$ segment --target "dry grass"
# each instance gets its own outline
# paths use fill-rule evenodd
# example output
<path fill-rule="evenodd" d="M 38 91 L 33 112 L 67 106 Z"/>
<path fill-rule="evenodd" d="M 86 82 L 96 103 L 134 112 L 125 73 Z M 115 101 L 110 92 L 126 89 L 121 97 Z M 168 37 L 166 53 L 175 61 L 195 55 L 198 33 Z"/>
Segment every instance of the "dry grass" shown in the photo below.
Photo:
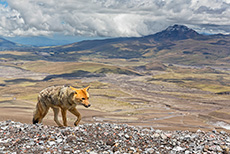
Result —
<path fill-rule="evenodd" d="M 229 74 L 223 73 L 208 72 L 206 73 L 201 70 L 197 69 L 192 69 L 176 70 L 170 69 L 169 68 L 168 73 L 161 74 L 153 76 L 153 78 L 149 80 L 152 81 L 157 81 L 169 83 L 173 83 L 183 87 L 194 88 L 200 89 L 204 91 L 208 91 L 214 93 L 226 91 L 230 91 L 230 78 Z"/>
<path fill-rule="evenodd" d="M 0 55 L 10 54 L 8 55 L 15 55 L 19 56 L 24 55 L 31 55 L 33 54 L 29 52 L 25 52 L 13 51 L 2 51 L 1 50 Z"/>
<path fill-rule="evenodd" d="M 21 66 L 24 69 L 32 71 L 41 73 L 60 74 L 67 73 L 71 73 L 75 71 L 81 70 L 90 72 L 94 72 L 101 69 L 101 68 L 116 69 L 117 67 L 115 66 L 103 64 L 98 63 L 86 62 L 82 63 L 84 62 L 78 63 L 80 62 L 56 62 L 38 61 L 33 61 L 31 62 L 27 62 Z"/>

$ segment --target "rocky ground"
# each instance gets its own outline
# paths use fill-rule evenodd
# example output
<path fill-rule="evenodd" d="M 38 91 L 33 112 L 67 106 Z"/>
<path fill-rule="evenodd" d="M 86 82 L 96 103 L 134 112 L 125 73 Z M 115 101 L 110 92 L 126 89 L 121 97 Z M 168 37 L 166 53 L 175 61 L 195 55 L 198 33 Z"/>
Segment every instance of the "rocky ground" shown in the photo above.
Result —
<path fill-rule="evenodd" d="M 167 153 L 183 153 L 187 154 L 194 153 L 202 153 L 206 154 L 213 153 L 229 153 L 230 141 L 229 133 L 222 131 L 218 131 L 214 130 L 209 132 L 198 130 L 196 132 L 184 131 L 163 131 L 158 129 L 128 126 L 124 124 L 122 125 L 107 123 L 97 123 L 80 125 L 76 127 L 64 127 L 62 128 L 54 126 L 25 124 L 9 120 L 0 122 L 0 153 L 67 153 L 87 153 L 92 154 L 97 153 L 101 153 L 105 154 L 110 153 Z"/>

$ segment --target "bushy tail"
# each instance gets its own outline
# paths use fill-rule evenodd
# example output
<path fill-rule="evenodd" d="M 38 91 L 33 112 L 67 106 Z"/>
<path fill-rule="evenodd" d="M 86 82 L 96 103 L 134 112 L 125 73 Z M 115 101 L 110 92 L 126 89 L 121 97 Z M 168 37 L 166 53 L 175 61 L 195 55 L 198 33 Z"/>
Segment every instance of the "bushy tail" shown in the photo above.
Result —
<path fill-rule="evenodd" d="M 32 120 L 33 124 L 35 124 L 39 122 L 38 117 L 37 119 L 33 118 L 33 122 Z"/>
<path fill-rule="evenodd" d="M 33 116 L 33 121 L 32 119 L 33 124 L 35 124 L 41 121 L 42 115 L 42 109 L 43 111 L 42 105 L 40 101 L 39 100 L 36 106 L 36 109 Z"/>

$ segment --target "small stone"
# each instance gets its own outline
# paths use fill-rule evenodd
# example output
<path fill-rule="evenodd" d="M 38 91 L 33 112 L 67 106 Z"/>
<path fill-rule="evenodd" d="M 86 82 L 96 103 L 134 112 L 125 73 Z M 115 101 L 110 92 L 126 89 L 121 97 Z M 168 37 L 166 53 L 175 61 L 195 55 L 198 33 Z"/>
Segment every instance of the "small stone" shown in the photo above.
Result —
<path fill-rule="evenodd" d="M 180 140 L 184 140 L 185 138 L 186 137 L 182 136 L 181 135 Z"/>
<path fill-rule="evenodd" d="M 150 154 L 153 154 L 154 153 L 154 149 L 150 148 L 146 149 L 146 152 Z"/>
<path fill-rule="evenodd" d="M 39 144 L 40 145 L 44 144 L 44 141 L 39 141 L 38 145 Z M 52 143 L 51 142 L 51 144 L 52 144 Z"/>
<path fill-rule="evenodd" d="M 190 142 L 189 147 L 195 147 L 197 145 L 195 143 L 191 143 Z"/>
<path fill-rule="evenodd" d="M 55 141 L 58 143 L 60 143 L 64 140 L 60 138 L 59 138 Z"/>
<path fill-rule="evenodd" d="M 185 139 L 188 140 L 192 139 L 191 138 L 191 136 L 189 135 L 185 135 Z"/>
<path fill-rule="evenodd" d="M 165 140 L 166 138 L 167 140 L 167 136 L 163 134 L 159 135 L 161 136 L 161 138 Z"/>
<path fill-rule="evenodd" d="M 213 134 L 210 135 L 211 138 L 215 138 L 215 135 Z"/>
<path fill-rule="evenodd" d="M 14 121 L 10 120 L 6 120 L 6 123 L 12 123 L 10 122 L 14 123 Z"/>
<path fill-rule="evenodd" d="M 195 132 L 199 133 L 203 132 L 199 129 Z"/>
<path fill-rule="evenodd" d="M 161 135 L 157 133 L 156 133 L 152 136 L 155 138 L 157 138 Z"/>
<path fill-rule="evenodd" d="M 113 150 L 114 153 L 119 150 L 119 148 L 115 146 L 114 145 Z"/>
<path fill-rule="evenodd" d="M 190 152 L 191 151 L 187 150 L 183 153 L 186 154 L 190 154 Z"/>
<path fill-rule="evenodd" d="M 224 135 L 227 133 L 224 131 L 220 131 L 221 134 Z"/>
<path fill-rule="evenodd" d="M 5 130 L 9 127 L 7 126 L 3 127 L 0 127 L 0 129 Z"/>
<path fill-rule="evenodd" d="M 158 129 L 154 132 L 159 133 L 163 132 L 162 131 Z"/>
<path fill-rule="evenodd" d="M 125 138 L 128 139 L 130 138 L 130 136 L 126 134 L 125 133 Z"/>
<path fill-rule="evenodd" d="M 226 142 L 229 142 L 230 144 L 230 137 L 227 137 Z"/>
<path fill-rule="evenodd" d="M 67 149 L 71 147 L 68 145 L 66 145 L 62 148 Z"/>
<path fill-rule="evenodd" d="M 165 133 L 165 135 L 169 138 L 173 137 L 172 136 L 172 134 L 170 133 Z"/>
<path fill-rule="evenodd" d="M 186 149 L 179 146 L 175 147 L 171 150 L 178 152 L 185 150 Z"/>
<path fill-rule="evenodd" d="M 48 144 L 51 146 L 55 145 L 57 143 L 54 141 L 48 141 Z"/>
<path fill-rule="evenodd" d="M 201 145 L 197 145 L 196 149 L 199 150 L 201 150 L 205 147 Z"/>
<path fill-rule="evenodd" d="M 67 143 L 76 143 L 77 138 L 74 136 L 69 136 L 66 140 Z"/>
<path fill-rule="evenodd" d="M 219 146 L 217 146 L 216 149 L 217 152 L 223 152 L 223 149 Z"/>
<path fill-rule="evenodd" d="M 35 143 L 32 141 L 28 143 L 29 145 L 33 146 Z"/>
<path fill-rule="evenodd" d="M 136 151 L 137 150 L 133 147 L 130 147 L 130 150 L 133 151 L 134 154 Z"/>
<path fill-rule="evenodd" d="M 228 147 L 226 147 L 223 149 L 224 153 L 229 154 L 230 150 Z"/>
<path fill-rule="evenodd" d="M 209 147 L 210 146 L 206 145 L 204 146 L 204 150 L 202 151 L 207 152 L 209 148 Z"/>
<path fill-rule="evenodd" d="M 121 132 L 117 135 L 120 137 L 121 137 L 125 134 L 122 132 Z"/>
<path fill-rule="evenodd" d="M 106 142 L 106 145 L 113 146 L 115 145 L 115 142 L 111 140 L 110 140 Z"/>
<path fill-rule="evenodd" d="M 218 132 L 214 129 L 211 131 L 216 134 Z"/>

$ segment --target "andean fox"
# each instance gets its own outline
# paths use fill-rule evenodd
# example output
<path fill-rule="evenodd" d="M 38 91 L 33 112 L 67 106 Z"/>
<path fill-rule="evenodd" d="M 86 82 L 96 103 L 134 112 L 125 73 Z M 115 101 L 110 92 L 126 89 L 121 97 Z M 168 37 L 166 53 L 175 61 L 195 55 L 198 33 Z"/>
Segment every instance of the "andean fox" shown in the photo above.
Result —
<path fill-rule="evenodd" d="M 49 109 L 52 108 L 54 113 L 54 120 L 58 126 L 67 126 L 67 118 L 66 116 L 67 110 L 69 111 L 77 117 L 77 120 L 73 123 L 76 127 L 79 123 L 81 119 L 81 115 L 76 108 L 77 105 L 82 105 L 86 107 L 87 108 L 91 106 L 89 102 L 89 95 L 88 90 L 89 92 L 89 86 L 85 88 L 81 89 L 77 89 L 71 86 L 53 86 L 45 89 L 40 92 L 38 96 L 38 101 L 37 103 L 35 112 L 33 116 L 33 124 L 40 123 L 41 123 L 43 119 L 46 115 L 47 114 Z M 62 119 L 63 121 L 63 125 L 59 122 L 58 118 L 59 110 L 61 110 Z"/>

